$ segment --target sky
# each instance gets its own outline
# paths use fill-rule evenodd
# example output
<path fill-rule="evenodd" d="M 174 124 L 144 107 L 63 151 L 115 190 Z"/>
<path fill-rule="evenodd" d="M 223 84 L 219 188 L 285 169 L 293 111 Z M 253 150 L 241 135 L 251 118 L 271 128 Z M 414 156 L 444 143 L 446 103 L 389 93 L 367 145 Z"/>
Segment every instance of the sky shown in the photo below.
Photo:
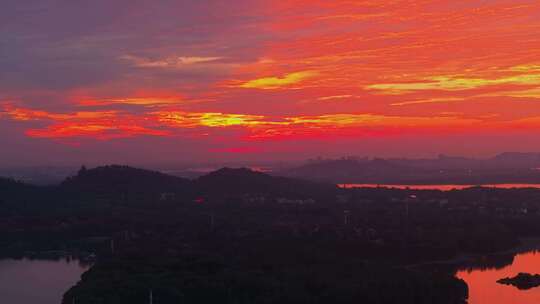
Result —
<path fill-rule="evenodd" d="M 445 154 L 481 157 L 505 151 L 540 152 L 540 2 L 529 0 L 406 1 L 298 0 L 279 1 L 261 0 L 175 0 L 24 0 L 0 0 L 0 165 L 94 162 L 191 162 L 245 160 L 279 160 L 352 155 L 423 157 Z"/>

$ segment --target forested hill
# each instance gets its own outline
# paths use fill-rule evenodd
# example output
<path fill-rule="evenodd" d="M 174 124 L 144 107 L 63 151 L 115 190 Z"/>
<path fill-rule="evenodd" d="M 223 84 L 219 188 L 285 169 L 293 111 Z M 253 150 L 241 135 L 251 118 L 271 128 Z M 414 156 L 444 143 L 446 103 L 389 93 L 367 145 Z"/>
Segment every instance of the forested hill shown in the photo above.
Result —
<path fill-rule="evenodd" d="M 158 172 L 118 165 L 112 165 L 91 169 L 81 168 L 77 175 L 66 179 L 60 186 L 62 192 L 101 195 L 123 195 L 149 193 L 166 193 L 187 194 L 192 191 L 192 181 L 183 178 L 172 176 Z"/>
<path fill-rule="evenodd" d="M 40 201 L 68 201 L 76 203 L 84 201 L 96 204 L 102 200 L 94 201 L 95 197 L 109 202 L 119 201 L 128 202 L 152 202 L 160 200 L 190 201 L 200 197 L 220 199 L 225 198 L 238 198 L 248 196 L 275 198 L 300 199 L 333 198 L 338 190 L 335 185 L 284 177 L 277 177 L 243 168 L 238 169 L 224 168 L 192 180 L 165 174 L 159 172 L 118 165 L 112 165 L 88 169 L 82 167 L 77 174 L 64 180 L 60 185 L 47 187 L 32 186 L 9 180 L 0 180 L 0 194 L 4 197 L 22 197 L 27 193 L 37 190 L 43 192 Z"/>
<path fill-rule="evenodd" d="M 194 181 L 196 187 L 199 193 L 210 195 L 230 195 L 253 194 L 272 196 L 281 196 L 291 198 L 310 198 L 330 195 L 334 195 L 336 190 L 336 186 L 331 184 L 313 182 L 299 179 L 282 177 L 276 177 L 263 173 L 244 168 L 236 169 L 224 168 L 200 177 Z"/>

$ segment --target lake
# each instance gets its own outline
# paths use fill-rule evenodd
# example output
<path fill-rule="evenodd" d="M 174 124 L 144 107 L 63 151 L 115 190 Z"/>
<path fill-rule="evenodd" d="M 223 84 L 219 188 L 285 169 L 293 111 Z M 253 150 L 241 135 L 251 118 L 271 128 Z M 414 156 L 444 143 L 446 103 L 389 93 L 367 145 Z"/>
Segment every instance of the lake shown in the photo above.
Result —
<path fill-rule="evenodd" d="M 514 258 L 510 265 L 494 268 L 474 268 L 457 271 L 456 276 L 464 280 L 469 285 L 469 304 L 536 304 L 540 303 L 540 287 L 527 290 L 520 290 L 513 286 L 498 284 L 496 281 L 502 278 L 513 277 L 522 272 L 534 274 L 540 274 L 540 252 L 535 251 L 525 253 L 517 254 Z"/>
<path fill-rule="evenodd" d="M 26 259 L 20 260 L 7 259 L 0 261 L 0 292 L 2 303 L 25 304 L 60 304 L 63 295 L 68 289 L 79 281 L 81 274 L 88 269 L 89 265 L 82 265 L 76 260 L 68 261 L 64 259 L 56 261 L 46 260 L 30 260 Z M 520 290 L 512 286 L 498 284 L 496 281 L 502 278 L 514 276 L 521 272 L 526 272 L 534 274 L 540 274 L 540 251 L 531 251 L 531 252 L 516 254 L 513 259 L 496 266 L 474 267 L 457 271 L 456 277 L 464 280 L 469 285 L 469 304 L 535 304 L 540 303 L 540 287 L 527 290 Z"/>
<path fill-rule="evenodd" d="M 480 186 L 488 188 L 513 189 L 512 188 L 540 188 L 540 184 L 496 184 L 474 185 L 467 185 L 447 184 L 425 185 L 394 185 L 372 184 L 338 184 L 339 187 L 348 189 L 351 188 L 381 188 L 379 187 L 388 188 L 402 189 L 425 190 L 440 190 L 442 191 L 459 190 Z"/>
<path fill-rule="evenodd" d="M 77 260 L 73 260 L 69 261 L 64 259 L 56 261 L 48 260 L 31 260 L 25 259 L 19 260 L 8 259 L 4 260 L 0 260 L 0 289 L 1 303 L 12 304 L 60 304 L 64 293 L 71 287 L 79 281 L 81 274 L 87 270 L 88 266 L 80 265 Z"/>

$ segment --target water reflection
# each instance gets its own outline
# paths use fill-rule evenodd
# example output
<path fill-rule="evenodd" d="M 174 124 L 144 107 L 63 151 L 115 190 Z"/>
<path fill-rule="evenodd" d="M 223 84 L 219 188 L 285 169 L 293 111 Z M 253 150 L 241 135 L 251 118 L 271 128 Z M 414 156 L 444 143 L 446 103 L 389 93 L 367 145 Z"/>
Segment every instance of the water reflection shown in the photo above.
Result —
<path fill-rule="evenodd" d="M 389 185 L 377 184 L 338 184 L 339 187 L 348 189 L 351 188 L 377 188 L 381 187 L 386 188 L 402 189 L 425 190 L 438 190 L 442 191 L 461 190 L 473 187 L 481 186 L 487 188 L 509 189 L 518 188 L 540 188 L 540 184 L 496 184 L 474 185 L 468 185 L 446 184 L 424 185 L 395 185 L 387 184 Z"/>
<path fill-rule="evenodd" d="M 18 260 L 10 259 L 0 260 L 0 303 L 35 304 L 59 304 L 64 293 L 79 280 L 82 273 L 88 269 L 88 264 L 81 263 L 77 260 L 69 259 L 45 260 L 36 260 L 24 259 Z"/>
<path fill-rule="evenodd" d="M 519 273 L 524 272 L 534 274 L 540 274 L 540 251 L 532 251 L 525 253 L 518 254 L 511 258 L 504 255 L 491 259 L 487 259 L 485 264 L 481 263 L 477 265 L 469 265 L 458 271 L 456 276 L 464 280 L 469 285 L 469 304 L 515 304 L 513 303 L 525 304 L 540 303 L 540 288 L 535 288 L 528 290 L 520 290 L 515 287 L 506 285 L 498 284 L 496 281 L 502 278 L 509 277 L 513 277 Z"/>

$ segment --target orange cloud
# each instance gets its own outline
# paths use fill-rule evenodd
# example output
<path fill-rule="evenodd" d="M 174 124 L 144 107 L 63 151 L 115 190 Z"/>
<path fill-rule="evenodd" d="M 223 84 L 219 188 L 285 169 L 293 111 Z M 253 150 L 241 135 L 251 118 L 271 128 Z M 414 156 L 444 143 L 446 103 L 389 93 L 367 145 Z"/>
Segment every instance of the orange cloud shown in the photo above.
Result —
<path fill-rule="evenodd" d="M 415 105 L 422 104 L 441 103 L 445 103 L 458 102 L 466 100 L 466 98 L 460 97 L 450 97 L 444 98 L 446 97 L 442 97 L 440 98 L 431 98 L 423 99 L 408 101 L 393 103 L 390 105 L 395 106 L 400 106 Z"/>
<path fill-rule="evenodd" d="M 97 106 L 112 105 L 123 104 L 128 105 L 151 106 L 169 105 L 181 103 L 183 98 L 173 97 L 166 98 L 162 97 L 158 97 L 156 98 L 128 98 L 108 99 L 88 100 L 84 100 L 78 103 L 82 106 Z"/>
<path fill-rule="evenodd" d="M 193 113 L 177 111 L 159 111 L 151 113 L 151 114 L 156 116 L 158 121 L 172 127 L 188 128 L 201 127 L 219 127 L 242 126 L 248 126 L 252 125 L 263 124 L 264 117 L 257 115 L 235 114 L 213 113 Z"/>
<path fill-rule="evenodd" d="M 102 140 L 140 136 L 175 136 L 182 129 L 190 129 L 193 136 L 211 138 L 221 130 L 232 128 L 243 132 L 243 140 L 250 141 L 305 139 L 334 139 L 346 137 L 378 136 L 425 133 L 440 134 L 459 133 L 484 130 L 492 130 L 507 131 L 540 128 L 540 116 L 506 120 L 501 119 L 498 114 L 484 115 L 467 119 L 462 113 L 450 113 L 433 116 L 402 116 L 364 113 L 356 114 L 333 114 L 286 116 L 272 116 L 210 112 L 192 112 L 173 110 L 165 110 L 136 114 L 115 111 L 103 112 L 87 112 L 57 113 L 9 106 L 4 108 L 4 113 L 12 120 L 21 122 L 38 121 L 49 124 L 42 128 L 32 128 L 26 131 L 27 136 L 38 138 L 71 138 L 84 137 Z"/>
<path fill-rule="evenodd" d="M 319 97 L 318 100 L 322 101 L 337 100 L 351 98 L 355 96 L 351 95 L 347 94 L 348 95 L 337 95 L 329 96 Z"/>
<path fill-rule="evenodd" d="M 170 135 L 167 130 L 153 129 L 145 125 L 147 122 L 139 117 L 132 115 L 115 111 L 91 111 L 67 113 L 53 113 L 45 111 L 14 107 L 15 106 L 4 106 L 5 112 L 9 118 L 15 121 L 25 122 L 30 121 L 43 121 L 50 124 L 42 129 L 30 129 L 25 132 L 29 137 L 45 138 L 89 137 L 99 139 L 107 139 L 131 137 L 143 135 L 160 136 Z"/>
<path fill-rule="evenodd" d="M 509 84 L 518 85 L 540 85 L 540 73 L 536 74 L 522 74 L 491 79 L 479 78 L 471 78 L 451 76 L 435 76 L 426 78 L 424 82 L 412 82 L 394 83 L 374 84 L 364 87 L 368 90 L 378 90 L 384 94 L 405 94 L 416 91 L 432 90 L 453 91 L 469 90 L 489 86 Z"/>
<path fill-rule="evenodd" d="M 102 119 L 111 118 L 115 116 L 117 112 L 115 111 L 93 111 L 95 112 L 87 111 L 77 112 L 65 114 L 61 113 L 53 113 L 45 111 L 39 110 L 35 110 L 23 108 L 19 108 L 9 105 L 4 107 L 4 113 L 12 119 L 20 121 L 41 120 L 50 120 L 63 121 L 77 119 L 91 119 L 98 118 Z"/>
<path fill-rule="evenodd" d="M 305 80 L 314 77 L 319 73 L 312 71 L 301 71 L 287 74 L 282 77 L 268 77 L 251 80 L 243 83 L 238 86 L 244 88 L 267 89 L 277 89 L 290 87 L 295 84 L 299 83 Z"/>
<path fill-rule="evenodd" d="M 61 138 L 84 137 L 88 137 L 103 140 L 107 140 L 119 138 L 125 138 L 145 135 L 150 136 L 166 136 L 172 134 L 168 131 L 151 129 L 145 127 L 125 124 L 117 124 L 117 122 L 102 122 L 66 122 L 54 124 L 43 129 L 30 129 L 26 131 L 26 134 L 31 137 L 40 138 Z"/>
<path fill-rule="evenodd" d="M 222 57 L 213 57 L 191 56 L 173 56 L 159 59 L 155 60 L 134 56 L 130 55 L 125 55 L 120 57 L 120 59 L 128 61 L 132 63 L 137 67 L 146 68 L 169 68 L 178 69 L 185 68 L 190 65 L 205 64 L 214 62 L 218 60 L 222 59 Z"/>

